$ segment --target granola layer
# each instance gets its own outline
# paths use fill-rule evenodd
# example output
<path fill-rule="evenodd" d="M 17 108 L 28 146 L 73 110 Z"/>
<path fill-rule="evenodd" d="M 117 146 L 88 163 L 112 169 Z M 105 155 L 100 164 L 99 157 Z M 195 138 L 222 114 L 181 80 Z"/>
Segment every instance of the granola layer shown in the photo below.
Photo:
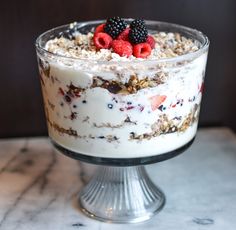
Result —
<path fill-rule="evenodd" d="M 132 55 L 129 58 L 125 57 L 121 57 L 110 49 L 103 49 L 97 50 L 93 42 L 93 33 L 84 34 L 78 33 L 76 34 L 74 39 L 71 40 L 63 37 L 53 39 L 48 41 L 46 45 L 46 49 L 51 52 L 55 54 L 61 55 L 67 57 L 82 59 L 96 60 L 103 61 L 121 61 L 144 60 L 158 60 L 164 58 L 170 58 L 179 56 L 197 51 L 199 49 L 199 45 L 197 42 L 187 38 L 178 33 L 173 33 L 160 32 L 152 34 L 152 35 L 156 42 L 155 47 L 147 58 L 148 59 L 137 58 Z"/>

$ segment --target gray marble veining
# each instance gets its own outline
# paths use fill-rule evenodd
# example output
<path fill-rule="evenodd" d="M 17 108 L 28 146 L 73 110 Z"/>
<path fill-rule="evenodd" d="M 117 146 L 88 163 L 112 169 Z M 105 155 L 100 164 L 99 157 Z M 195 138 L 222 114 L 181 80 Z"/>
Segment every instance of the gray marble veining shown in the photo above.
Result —
<path fill-rule="evenodd" d="M 95 229 L 104 230 L 134 229 L 139 230 L 149 229 L 168 230 L 180 229 L 193 230 L 220 230 L 224 229 L 231 230 L 236 229 L 236 136 L 227 128 L 215 128 L 213 129 L 203 129 L 199 130 L 196 140 L 190 149 L 180 156 L 164 162 L 146 166 L 153 181 L 159 185 L 166 194 L 167 202 L 163 210 L 149 221 L 141 224 L 121 225 L 103 223 L 89 219 L 80 212 L 77 205 L 77 194 L 81 187 L 88 181 L 94 170 L 94 166 L 82 163 L 66 157 L 54 150 L 47 138 L 36 138 L 0 140 L 0 230 L 68 230 L 78 229 L 91 230 Z"/>

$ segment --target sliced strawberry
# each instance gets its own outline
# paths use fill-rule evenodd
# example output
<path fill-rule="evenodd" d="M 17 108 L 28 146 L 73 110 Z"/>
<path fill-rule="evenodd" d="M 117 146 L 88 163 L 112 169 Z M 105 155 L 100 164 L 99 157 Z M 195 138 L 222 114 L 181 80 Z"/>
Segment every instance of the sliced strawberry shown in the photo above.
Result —
<path fill-rule="evenodd" d="M 163 95 L 158 95 L 150 97 L 151 105 L 151 107 L 153 111 L 157 109 L 158 109 L 159 106 L 166 100 L 167 96 Z"/>
<path fill-rule="evenodd" d="M 117 38 L 117 40 L 120 40 L 129 41 L 129 34 L 130 28 L 126 28 Z"/>
<path fill-rule="evenodd" d="M 101 32 L 94 34 L 93 40 L 96 47 L 96 48 L 101 49 L 109 49 L 111 46 L 112 40 L 111 36 L 105 33 Z"/>
<path fill-rule="evenodd" d="M 133 49 L 131 43 L 127 42 L 129 41 L 117 40 L 113 40 L 112 45 L 112 47 L 113 51 L 121 56 L 126 56 L 128 57 L 132 55 Z"/>
<path fill-rule="evenodd" d="M 148 35 L 146 42 L 151 46 L 151 49 L 154 49 L 155 47 L 155 43 L 156 43 L 154 38 L 152 37 L 154 36 Z"/>
<path fill-rule="evenodd" d="M 98 25 L 95 30 L 94 34 L 96 34 L 100 32 L 104 32 L 104 29 L 105 23 Z"/>

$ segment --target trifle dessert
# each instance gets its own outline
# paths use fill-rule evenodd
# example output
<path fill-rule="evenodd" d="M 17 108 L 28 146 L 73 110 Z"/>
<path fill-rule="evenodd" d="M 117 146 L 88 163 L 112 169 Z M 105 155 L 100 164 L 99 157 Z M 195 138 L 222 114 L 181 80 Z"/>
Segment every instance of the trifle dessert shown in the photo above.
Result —
<path fill-rule="evenodd" d="M 88 156 L 107 158 L 130 158 L 149 157 L 171 152 L 184 146 L 193 140 L 195 136 L 198 122 L 208 48 L 208 40 L 204 35 L 195 30 L 173 24 L 135 19 L 122 19 L 117 16 L 106 20 L 81 23 L 74 23 L 54 29 L 45 33 L 38 38 L 37 49 L 40 76 L 49 135 L 55 144 L 73 152 Z"/>

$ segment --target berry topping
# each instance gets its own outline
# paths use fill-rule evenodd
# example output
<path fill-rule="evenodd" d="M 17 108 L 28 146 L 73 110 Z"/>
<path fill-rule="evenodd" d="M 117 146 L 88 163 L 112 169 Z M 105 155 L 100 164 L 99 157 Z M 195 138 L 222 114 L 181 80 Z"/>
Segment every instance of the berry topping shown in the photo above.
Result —
<path fill-rule="evenodd" d="M 111 46 L 112 40 L 111 36 L 110 36 L 107 34 L 102 32 L 98 32 L 100 33 L 94 34 L 93 40 L 96 47 L 96 48 L 101 49 L 109 49 Z"/>
<path fill-rule="evenodd" d="M 151 54 L 151 46 L 147 43 L 139 43 L 141 44 L 134 45 L 133 48 L 133 55 L 138 58 L 145 58 Z"/>
<path fill-rule="evenodd" d="M 130 30 L 129 37 L 130 42 L 134 44 L 136 44 L 146 42 L 148 34 L 147 28 L 144 26 L 139 26 L 141 27 L 136 27 Z"/>
<path fill-rule="evenodd" d="M 126 28 L 117 38 L 117 40 L 120 40 L 129 41 L 129 36 L 130 28 Z"/>
<path fill-rule="evenodd" d="M 96 34 L 100 32 L 104 32 L 104 29 L 105 23 L 98 25 L 95 30 L 94 34 Z"/>
<path fill-rule="evenodd" d="M 165 95 L 155 95 L 157 96 L 153 96 L 150 98 L 151 102 L 151 107 L 153 111 L 159 108 L 160 105 L 165 101 L 166 97 Z"/>
<path fill-rule="evenodd" d="M 155 42 L 154 38 L 150 35 L 148 35 L 148 31 L 145 25 L 145 21 L 142 19 L 136 19 L 131 22 L 129 27 L 127 27 L 127 23 L 119 17 L 113 17 L 107 19 L 106 23 L 101 24 L 96 27 L 94 33 L 93 40 L 95 45 L 97 49 L 110 49 L 112 46 L 112 51 L 118 54 L 123 57 L 124 56 L 128 57 L 132 55 L 138 58 L 145 58 L 150 55 L 151 51 L 155 46 Z"/>
<path fill-rule="evenodd" d="M 138 27 L 145 26 L 145 23 L 143 19 L 136 19 L 132 21 L 130 25 L 130 29 L 131 27 L 132 29 Z"/>
<path fill-rule="evenodd" d="M 149 34 L 146 41 L 151 47 L 151 49 L 154 49 L 155 47 L 155 42 L 154 38 L 150 35 Z"/>
<path fill-rule="evenodd" d="M 113 51 L 121 56 L 126 56 L 128 57 L 132 55 L 133 49 L 132 45 L 127 41 L 119 40 L 113 40 L 112 45 Z"/>
<path fill-rule="evenodd" d="M 114 17 L 112 18 L 108 18 L 104 27 L 104 31 L 108 34 L 114 39 L 118 37 L 120 33 L 124 31 L 126 29 L 127 25 L 125 21 L 119 17 Z"/>

